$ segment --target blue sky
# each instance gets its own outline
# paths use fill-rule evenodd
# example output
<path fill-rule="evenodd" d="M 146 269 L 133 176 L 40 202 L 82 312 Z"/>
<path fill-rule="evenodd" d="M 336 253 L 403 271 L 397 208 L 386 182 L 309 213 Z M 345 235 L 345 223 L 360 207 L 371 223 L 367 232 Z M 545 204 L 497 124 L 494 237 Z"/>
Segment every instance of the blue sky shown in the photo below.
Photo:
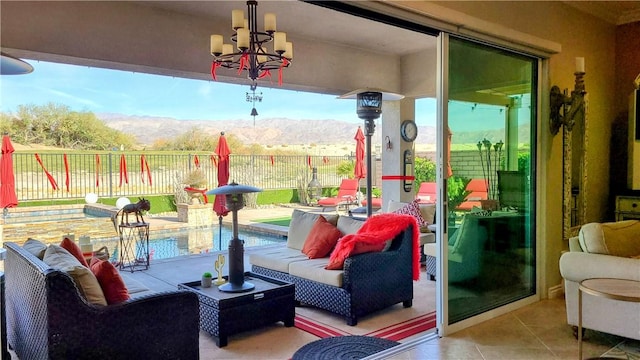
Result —
<path fill-rule="evenodd" d="M 28 75 L 4 76 L 0 79 L 0 112 L 15 112 L 17 106 L 29 104 L 42 105 L 52 102 L 69 106 L 72 110 L 99 113 L 117 113 L 127 115 L 169 117 L 182 120 L 211 120 L 250 119 L 252 104 L 246 101 L 246 93 L 249 89 L 248 85 L 237 85 L 218 82 L 188 79 L 37 61 L 24 59 L 34 66 L 34 72 Z M 292 119 L 333 119 L 356 123 L 363 122 L 356 116 L 355 100 L 336 99 L 335 95 L 325 95 L 261 87 L 257 91 L 263 93 L 263 101 L 255 104 L 260 118 L 286 117 Z M 427 100 L 419 102 L 420 125 L 435 125 L 435 100 Z"/>
<path fill-rule="evenodd" d="M 47 62 L 25 59 L 34 66 L 34 71 L 28 75 L 1 76 L 0 81 L 0 112 L 15 112 L 18 106 L 30 104 L 43 105 L 51 102 L 66 105 L 74 111 L 90 111 L 96 113 L 114 113 L 126 115 L 164 117 L 186 120 L 208 120 L 217 121 L 242 119 L 250 121 L 252 104 L 245 100 L 249 85 L 226 84 L 221 82 L 197 80 Z M 263 93 L 263 101 L 255 104 L 259 114 L 256 120 L 272 118 L 307 119 L 325 120 L 332 119 L 355 123 L 363 123 L 356 115 L 356 105 L 354 100 L 337 99 L 335 95 L 327 95 L 279 89 L 259 86 L 257 91 Z M 504 115 L 499 107 L 451 101 L 449 110 L 451 131 L 466 131 L 504 128 Z M 420 125 L 436 126 L 436 99 L 419 99 L 416 103 L 416 122 Z"/>

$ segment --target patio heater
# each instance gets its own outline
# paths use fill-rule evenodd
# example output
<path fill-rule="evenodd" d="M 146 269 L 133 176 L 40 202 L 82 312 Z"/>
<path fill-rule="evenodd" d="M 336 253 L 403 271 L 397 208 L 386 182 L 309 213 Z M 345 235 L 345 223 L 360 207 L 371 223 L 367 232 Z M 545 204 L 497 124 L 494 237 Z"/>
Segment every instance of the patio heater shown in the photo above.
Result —
<path fill-rule="evenodd" d="M 379 118 L 381 114 L 382 104 L 382 100 L 399 100 L 404 98 L 404 95 L 386 92 L 376 89 L 359 89 L 338 97 L 342 99 L 353 99 L 355 95 L 357 102 L 357 114 L 359 118 L 365 120 L 365 129 L 366 165 L 367 169 L 366 180 L 366 186 L 367 192 L 366 196 L 367 204 L 366 208 L 367 212 L 367 217 L 371 216 L 373 212 L 372 205 L 372 160 L 371 137 L 374 133 L 375 129 L 375 124 L 374 120 Z"/>
<path fill-rule="evenodd" d="M 225 195 L 227 208 L 232 212 L 232 223 L 233 237 L 230 242 L 228 251 L 229 263 L 228 261 L 229 271 L 228 282 L 219 286 L 219 290 L 225 292 L 242 292 L 249 291 L 255 288 L 254 284 L 244 281 L 244 254 L 243 241 L 238 238 L 238 223 L 237 212 L 244 207 L 244 194 L 263 191 L 261 189 L 246 185 L 242 185 L 232 182 L 231 184 L 218 187 L 207 192 L 206 195 Z"/>
<path fill-rule="evenodd" d="M 380 117 L 382 104 L 382 92 L 377 92 L 368 91 L 366 92 L 357 93 L 357 116 L 365 121 L 366 157 L 366 165 L 367 169 L 366 180 L 366 187 L 367 191 L 366 195 L 367 203 L 366 208 L 368 217 L 372 216 L 372 171 L 371 146 L 371 138 L 375 130 L 375 124 L 374 120 Z"/>

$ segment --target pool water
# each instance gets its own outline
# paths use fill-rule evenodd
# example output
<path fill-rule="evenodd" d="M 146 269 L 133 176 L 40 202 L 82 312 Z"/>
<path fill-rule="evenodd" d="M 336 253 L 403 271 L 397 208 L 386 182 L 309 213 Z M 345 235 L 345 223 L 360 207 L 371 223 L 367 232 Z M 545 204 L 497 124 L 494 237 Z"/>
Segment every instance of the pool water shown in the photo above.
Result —
<path fill-rule="evenodd" d="M 226 251 L 233 236 L 232 229 L 223 226 L 221 233 L 218 226 L 185 230 L 178 232 L 169 232 L 151 233 L 149 241 L 149 250 L 151 259 L 165 259 L 179 256 L 195 254 L 201 254 L 223 250 Z M 244 248 L 251 247 L 269 245 L 286 242 L 286 237 L 267 233 L 244 230 L 240 230 L 238 237 L 244 241 Z"/>

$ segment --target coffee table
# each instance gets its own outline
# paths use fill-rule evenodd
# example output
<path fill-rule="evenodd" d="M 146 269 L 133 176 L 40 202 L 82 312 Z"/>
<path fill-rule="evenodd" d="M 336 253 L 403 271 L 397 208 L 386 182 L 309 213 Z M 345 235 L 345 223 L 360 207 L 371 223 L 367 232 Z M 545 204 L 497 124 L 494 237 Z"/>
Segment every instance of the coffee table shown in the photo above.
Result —
<path fill-rule="evenodd" d="M 578 331 L 579 353 L 579 359 L 582 359 L 582 301 L 583 293 L 614 300 L 629 302 L 640 302 L 640 281 L 622 279 L 604 278 L 593 278 L 584 280 L 580 283 L 578 295 Z"/>
<path fill-rule="evenodd" d="M 295 311 L 294 284 L 264 276 L 247 272 L 244 278 L 256 286 L 252 291 L 232 293 L 220 291 L 217 286 L 202 289 L 200 280 L 186 283 L 178 284 L 178 288 L 188 290 L 196 293 L 199 299 L 200 315 L 200 328 L 214 337 L 217 347 L 225 347 L 228 342 L 228 336 L 260 327 L 277 322 L 282 321 L 286 327 L 294 326 Z"/>

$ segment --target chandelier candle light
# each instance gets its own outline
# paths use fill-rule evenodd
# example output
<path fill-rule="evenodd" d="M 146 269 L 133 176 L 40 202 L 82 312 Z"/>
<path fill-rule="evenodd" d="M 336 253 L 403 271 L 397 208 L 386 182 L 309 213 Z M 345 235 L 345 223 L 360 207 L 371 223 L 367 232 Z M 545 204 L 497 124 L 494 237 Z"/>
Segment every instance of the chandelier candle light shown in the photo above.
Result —
<path fill-rule="evenodd" d="M 286 41 L 286 33 L 276 31 L 276 16 L 272 13 L 264 13 L 264 31 L 258 31 L 257 12 L 257 1 L 247 1 L 248 18 L 245 18 L 244 10 L 232 10 L 232 26 L 234 33 L 230 38 L 236 45 L 224 43 L 222 35 L 211 35 L 210 40 L 211 53 L 214 58 L 211 69 L 212 78 L 216 80 L 216 69 L 220 67 L 236 69 L 239 76 L 246 68 L 249 78 L 252 82 L 250 88 L 254 91 L 257 86 L 257 80 L 266 77 L 271 77 L 271 70 L 278 69 L 278 83 L 282 86 L 282 75 L 283 69 L 289 66 L 293 57 L 293 44 Z M 269 49 L 266 45 L 270 43 L 274 43 Z"/>

